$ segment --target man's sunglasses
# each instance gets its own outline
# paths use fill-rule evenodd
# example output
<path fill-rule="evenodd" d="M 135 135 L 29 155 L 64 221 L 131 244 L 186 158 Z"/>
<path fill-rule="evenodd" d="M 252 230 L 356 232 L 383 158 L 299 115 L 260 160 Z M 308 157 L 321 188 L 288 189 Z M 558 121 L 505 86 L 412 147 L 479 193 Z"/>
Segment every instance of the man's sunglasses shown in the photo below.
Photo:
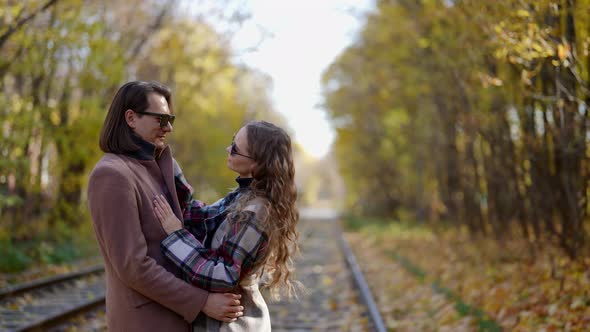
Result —
<path fill-rule="evenodd" d="M 245 155 L 238 152 L 237 147 L 234 140 L 232 140 L 230 153 L 233 157 L 233 155 L 237 155 L 254 160 L 254 158 L 250 156 Z"/>
<path fill-rule="evenodd" d="M 166 114 L 149 112 L 139 111 L 133 111 L 136 113 L 147 115 L 149 115 L 159 117 L 160 125 L 161 128 L 167 127 L 168 123 L 173 124 L 175 119 L 175 115 Z"/>

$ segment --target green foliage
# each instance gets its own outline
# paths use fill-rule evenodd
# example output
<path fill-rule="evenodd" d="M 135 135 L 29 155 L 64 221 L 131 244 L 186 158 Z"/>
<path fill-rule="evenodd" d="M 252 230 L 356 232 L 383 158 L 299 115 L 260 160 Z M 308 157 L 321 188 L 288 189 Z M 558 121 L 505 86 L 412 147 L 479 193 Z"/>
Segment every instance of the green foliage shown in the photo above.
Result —
<path fill-rule="evenodd" d="M 57 222 L 52 228 L 40 230 L 34 237 L 24 241 L 11 241 L 9 236 L 0 237 L 0 248 L 4 254 L 0 259 L 0 271 L 5 272 L 16 272 L 24 270 L 32 266 L 40 264 L 46 265 L 53 264 L 58 264 L 70 262 L 83 258 L 99 255 L 98 249 L 91 223 L 85 214 L 80 217 L 88 221 L 77 226 L 73 226 L 63 221 Z"/>
<path fill-rule="evenodd" d="M 323 85 L 326 109 L 337 131 L 335 151 L 348 191 L 348 208 L 353 213 L 387 217 L 395 216 L 401 210 L 412 211 L 417 220 L 452 220 L 475 234 L 492 234 L 499 238 L 505 236 L 505 231 L 516 219 L 523 237 L 533 240 L 548 238 L 559 241 L 571 257 L 587 252 L 587 226 L 590 203 L 588 186 L 590 182 L 587 125 L 590 96 L 588 89 L 590 47 L 588 1 L 527 1 L 507 0 L 486 4 L 476 0 L 450 1 L 377 1 L 375 11 L 369 15 L 357 41 L 341 54 L 323 75 Z"/>
<path fill-rule="evenodd" d="M 378 218 L 364 217 L 350 214 L 345 216 L 342 220 L 344 226 L 346 230 L 353 231 L 357 231 L 361 229 L 365 229 L 369 228 L 374 229 L 378 232 L 386 228 L 396 227 L 393 225 L 399 225 L 399 223 L 394 221 L 383 219 Z"/>
<path fill-rule="evenodd" d="M 12 242 L 8 240 L 2 240 L 0 243 L 0 251 L 3 253 L 0 256 L 0 272 L 16 272 L 21 271 L 28 267 L 32 262 L 32 261 L 23 251 L 18 248 L 14 246 Z"/>
<path fill-rule="evenodd" d="M 5 195 L 1 193 L 0 194 L 0 212 L 1 212 L 3 208 L 9 208 L 17 206 L 21 204 L 22 204 L 23 200 L 19 196 L 13 195 Z"/>
<path fill-rule="evenodd" d="M 178 116 L 170 144 L 175 154 L 200 199 L 214 200 L 235 186 L 234 176 L 226 167 L 226 148 L 234 134 L 245 121 L 256 118 L 271 118 L 283 124 L 272 108 L 269 78 L 248 68 L 232 64 L 232 51 L 223 40 L 221 33 L 204 23 L 196 21 L 185 13 L 176 13 L 172 1 L 108 1 L 104 3 L 75 0 L 62 0 L 42 10 L 43 1 L 29 1 L 27 8 L 19 4 L 0 6 L 0 36 L 19 18 L 32 15 L 32 19 L 10 33 L 4 44 L 0 43 L 0 127 L 0 236 L 14 246 L 6 257 L 6 269 L 20 269 L 29 264 L 62 262 L 95 252 L 95 243 L 86 207 L 85 194 L 88 175 L 102 154 L 98 147 L 98 136 L 108 107 L 118 87 L 130 79 L 159 80 L 173 89 L 174 108 Z"/>

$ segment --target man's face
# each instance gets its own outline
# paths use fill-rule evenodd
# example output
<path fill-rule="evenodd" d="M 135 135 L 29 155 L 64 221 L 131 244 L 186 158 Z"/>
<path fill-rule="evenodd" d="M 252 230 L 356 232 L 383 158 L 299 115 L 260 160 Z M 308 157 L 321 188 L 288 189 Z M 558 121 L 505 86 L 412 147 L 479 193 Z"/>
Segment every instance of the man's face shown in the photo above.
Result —
<path fill-rule="evenodd" d="M 144 140 L 153 144 L 158 148 L 163 148 L 165 145 L 165 139 L 167 134 L 173 131 L 172 125 L 169 123 L 164 127 L 160 127 L 160 117 L 152 115 L 144 115 L 127 111 L 126 115 L 128 123 L 135 133 Z M 149 108 L 145 112 L 161 114 L 170 114 L 168 104 L 164 96 L 154 93 L 150 93 L 148 96 Z"/>

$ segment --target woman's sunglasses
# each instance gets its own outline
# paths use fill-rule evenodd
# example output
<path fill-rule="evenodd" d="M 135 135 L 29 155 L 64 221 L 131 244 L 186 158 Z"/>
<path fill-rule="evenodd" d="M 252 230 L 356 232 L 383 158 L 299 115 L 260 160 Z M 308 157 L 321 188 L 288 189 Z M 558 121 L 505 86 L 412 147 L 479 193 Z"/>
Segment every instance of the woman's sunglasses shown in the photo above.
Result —
<path fill-rule="evenodd" d="M 237 147 L 234 140 L 232 139 L 230 154 L 233 156 L 233 155 L 237 155 L 254 160 L 254 158 L 250 156 L 245 155 L 238 152 Z"/>
<path fill-rule="evenodd" d="M 161 128 L 167 127 L 168 123 L 173 124 L 175 119 L 175 115 L 148 112 L 140 111 L 133 111 L 136 113 L 147 115 L 149 115 L 159 117 L 160 125 Z"/>

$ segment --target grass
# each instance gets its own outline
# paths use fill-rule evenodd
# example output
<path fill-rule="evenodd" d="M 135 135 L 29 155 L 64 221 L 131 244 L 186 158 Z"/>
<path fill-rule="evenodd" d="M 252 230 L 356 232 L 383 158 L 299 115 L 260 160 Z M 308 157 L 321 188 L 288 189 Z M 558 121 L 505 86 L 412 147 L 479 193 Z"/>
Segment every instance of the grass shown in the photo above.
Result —
<path fill-rule="evenodd" d="M 0 241 L 0 272 L 5 273 L 17 273 L 34 267 L 66 263 L 89 257 L 98 255 L 98 249 L 92 228 L 89 224 L 85 224 L 75 229 L 72 229 L 65 226 L 61 225 L 51 234 L 43 233 L 37 234 L 34 238 L 23 241 L 14 241 L 5 236 Z"/>
<path fill-rule="evenodd" d="M 431 230 L 423 225 L 407 222 L 398 222 L 391 220 L 373 219 L 369 218 L 351 217 L 349 216 L 344 219 L 343 223 L 346 230 L 356 232 L 362 232 L 376 237 L 381 241 L 409 240 L 431 240 L 434 236 Z M 431 282 L 431 286 L 436 293 L 444 294 L 447 299 L 454 302 L 456 312 L 461 316 L 473 316 L 476 320 L 479 331 L 486 332 L 501 332 L 502 328 L 498 323 L 485 314 L 483 310 L 467 303 L 449 288 L 443 286 L 441 280 L 435 279 Z M 395 250 L 388 250 L 387 253 L 406 270 L 422 283 L 428 282 L 434 278 L 428 276 L 427 272 L 420 266 Z"/>

